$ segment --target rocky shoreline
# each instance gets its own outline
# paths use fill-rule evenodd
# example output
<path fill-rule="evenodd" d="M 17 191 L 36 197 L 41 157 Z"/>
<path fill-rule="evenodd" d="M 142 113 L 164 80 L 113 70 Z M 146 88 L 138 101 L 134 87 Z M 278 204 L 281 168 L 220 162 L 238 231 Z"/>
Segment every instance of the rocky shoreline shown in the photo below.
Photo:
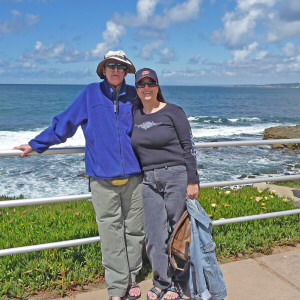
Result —
<path fill-rule="evenodd" d="M 300 125 L 295 125 L 297 126 L 278 126 L 267 128 L 264 131 L 264 139 L 299 139 L 300 137 Z M 286 150 L 290 152 L 295 152 L 300 154 L 300 143 L 296 143 L 298 144 L 276 144 L 272 145 L 273 150 L 274 149 L 281 149 Z"/>

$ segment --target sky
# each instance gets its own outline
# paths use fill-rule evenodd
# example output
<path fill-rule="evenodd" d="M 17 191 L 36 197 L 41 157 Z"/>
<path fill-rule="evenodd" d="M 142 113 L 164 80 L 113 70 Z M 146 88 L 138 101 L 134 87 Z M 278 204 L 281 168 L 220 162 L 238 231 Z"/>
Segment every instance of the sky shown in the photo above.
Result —
<path fill-rule="evenodd" d="M 300 9 L 299 0 L 140 0 L 86 0 L 0 0 L 0 83 L 43 84 L 86 84 L 99 81 L 96 70 L 98 64 L 109 50 L 123 50 L 128 58 L 133 62 L 137 70 L 144 67 L 149 67 L 156 70 L 161 85 L 225 85 L 291 83 L 300 82 Z M 130 84 L 134 84 L 134 76 L 129 74 L 125 80 Z"/>

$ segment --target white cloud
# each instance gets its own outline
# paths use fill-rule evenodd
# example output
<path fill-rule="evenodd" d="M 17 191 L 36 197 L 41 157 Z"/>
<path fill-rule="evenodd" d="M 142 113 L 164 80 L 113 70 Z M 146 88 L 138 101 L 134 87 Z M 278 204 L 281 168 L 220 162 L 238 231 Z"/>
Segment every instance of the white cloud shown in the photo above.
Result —
<path fill-rule="evenodd" d="M 170 72 L 172 71 L 166 71 L 162 73 L 162 77 L 166 78 L 171 77 L 177 76 L 178 72 L 174 71 Z"/>
<path fill-rule="evenodd" d="M 246 13 L 239 14 L 232 12 L 226 13 L 222 20 L 223 20 L 224 24 L 224 30 L 218 35 L 221 35 L 224 41 L 225 45 L 231 48 L 234 47 L 238 47 L 245 44 L 250 39 L 254 37 L 254 30 L 257 24 L 258 20 L 264 17 L 263 11 L 259 9 L 255 9 L 249 11 Z"/>
<path fill-rule="evenodd" d="M 285 44 L 281 49 L 285 56 L 289 58 L 296 57 L 300 54 L 300 44 L 297 45 L 291 42 L 289 42 Z"/>
<path fill-rule="evenodd" d="M 39 16 L 31 14 L 26 14 L 26 22 L 29 26 L 33 26 L 35 24 L 39 22 L 40 18 Z"/>
<path fill-rule="evenodd" d="M 21 12 L 20 12 L 16 10 L 12 10 L 11 12 L 12 18 L 8 21 L 4 22 L 0 22 L 0 38 L 5 35 L 9 34 L 13 34 L 21 32 L 23 32 L 29 29 L 34 25 L 39 22 L 39 16 L 31 14 L 28 14 L 24 17 Z"/>
<path fill-rule="evenodd" d="M 12 16 L 16 17 L 21 16 L 21 12 L 20 12 L 17 10 L 12 10 L 11 12 Z"/>
<path fill-rule="evenodd" d="M 119 25 L 112 21 L 108 21 L 106 24 L 106 30 L 102 33 L 103 41 L 103 42 L 97 44 L 95 49 L 93 49 L 89 51 L 92 56 L 98 58 L 105 55 L 106 51 L 107 52 L 118 45 L 121 37 L 123 35 L 126 33 L 125 27 L 123 25 Z"/>
<path fill-rule="evenodd" d="M 152 59 L 155 52 L 157 52 L 160 57 L 160 62 L 168 63 L 176 58 L 174 52 L 166 48 L 159 51 L 155 51 L 163 42 L 166 38 L 164 31 L 174 24 L 186 22 L 196 18 L 199 12 L 202 0 L 188 0 L 180 3 L 170 8 L 164 10 L 159 14 L 155 13 L 159 0 L 139 0 L 137 3 L 137 15 L 129 14 L 122 16 L 116 13 L 113 20 L 114 23 L 118 24 L 124 28 L 136 28 L 141 29 L 138 33 L 139 40 L 143 39 L 147 39 L 147 44 L 144 45 L 139 55 L 145 59 Z M 150 38 L 152 42 L 148 42 Z"/>
<path fill-rule="evenodd" d="M 201 57 L 201 53 L 196 54 L 194 57 L 193 57 L 189 59 L 189 64 L 197 64 L 199 61 Z"/>
<path fill-rule="evenodd" d="M 48 47 L 44 45 L 41 41 L 37 41 L 33 50 L 27 52 L 18 59 L 22 62 L 22 63 L 24 67 L 30 68 L 35 67 L 35 63 L 33 62 L 40 61 L 44 61 L 48 59 L 56 58 L 58 59 L 61 57 L 65 50 L 65 45 L 63 42 L 59 42 L 52 44 Z"/>
<path fill-rule="evenodd" d="M 238 8 L 243 11 L 249 11 L 251 8 L 260 6 L 271 7 L 275 5 L 277 1 L 275 0 L 239 0 L 237 1 L 238 5 Z"/>
<path fill-rule="evenodd" d="M 285 20 L 290 22 L 292 21 L 299 20 L 300 18 L 300 9 L 299 0 L 282 0 L 278 2 L 281 4 L 281 5 L 279 13 L 282 20 Z"/>
<path fill-rule="evenodd" d="M 300 72 L 300 52 L 298 56 L 291 59 L 286 59 L 282 56 L 278 55 L 272 55 L 263 51 L 259 51 L 257 46 L 253 45 L 245 49 L 249 56 L 249 58 L 251 54 L 254 58 L 241 60 L 239 62 L 234 64 L 232 60 L 228 60 L 221 63 L 208 63 L 205 68 L 193 69 L 164 70 L 161 77 L 166 80 L 162 80 L 161 84 L 166 84 L 171 81 L 175 84 L 186 84 L 190 85 L 205 84 L 254 84 L 283 83 L 282 78 L 285 78 L 285 82 L 298 82 L 295 78 L 299 78 Z M 258 50 L 258 56 L 261 52 L 265 55 L 263 60 L 257 58 L 254 55 Z"/>
<path fill-rule="evenodd" d="M 137 14 L 141 20 L 147 21 L 149 17 L 153 15 L 157 4 L 158 2 L 158 0 L 138 0 L 137 3 L 136 7 L 137 9 Z"/>
<path fill-rule="evenodd" d="M 232 51 L 233 57 L 234 55 L 233 62 L 234 64 L 241 63 L 239 62 L 243 61 L 257 49 L 259 43 L 255 42 L 246 47 L 243 47 L 243 49 L 239 50 Z"/>
<path fill-rule="evenodd" d="M 238 0 L 237 5 L 233 10 L 225 13 L 222 19 L 224 25 L 222 29 L 217 30 L 213 32 L 211 38 L 213 42 L 222 43 L 229 48 L 239 48 L 256 40 L 265 43 L 270 43 L 279 42 L 291 38 L 300 38 L 300 6 L 298 0 Z"/>
<path fill-rule="evenodd" d="M 257 61 L 258 60 L 261 60 L 265 58 L 268 54 L 268 52 L 263 50 L 263 51 L 258 52 L 256 56 Z"/>
<path fill-rule="evenodd" d="M 188 0 L 184 2 L 178 4 L 174 6 L 169 9 L 165 9 L 162 14 L 155 14 L 155 11 L 158 1 L 144 0 L 139 0 L 137 3 L 137 15 L 128 14 L 123 16 L 118 15 L 120 14 L 115 14 L 114 18 L 114 22 L 122 25 L 128 27 L 141 28 L 139 27 L 152 28 L 162 30 L 164 30 L 168 28 L 172 25 L 177 23 L 186 22 L 193 19 L 197 17 L 199 12 L 200 6 L 203 0 Z"/>
<path fill-rule="evenodd" d="M 267 41 L 270 43 L 279 42 L 286 39 L 293 38 L 299 38 L 300 36 L 300 20 L 296 21 L 286 21 L 280 20 L 277 15 L 271 19 L 268 25 L 269 29 L 269 31 L 267 35 Z"/>
<path fill-rule="evenodd" d="M 66 63 L 91 60 L 104 56 L 107 51 L 115 48 L 119 45 L 121 37 L 126 33 L 126 28 L 134 27 L 143 28 L 143 32 L 160 29 L 165 29 L 173 24 L 188 21 L 196 17 L 202 0 L 188 0 L 163 11 L 161 15 L 156 15 L 155 12 L 159 0 L 139 0 L 137 3 L 137 16 L 127 14 L 123 16 L 115 15 L 114 19 L 106 22 L 106 28 L 102 35 L 102 42 L 98 43 L 94 48 L 84 52 L 75 50 L 71 46 L 67 46 L 64 42 L 58 41 L 46 47 L 40 40 L 36 42 L 34 49 L 25 53 L 18 59 L 28 68 L 34 68 L 36 61 L 44 62 L 48 59 L 56 59 L 62 62 Z M 175 59 L 175 55 L 173 51 L 167 48 L 158 50 L 166 37 L 161 31 L 157 31 L 156 39 L 153 38 L 141 49 L 140 56 L 145 59 L 152 59 L 154 54 L 160 55 L 160 62 L 167 63 Z M 38 20 L 36 16 L 32 15 L 26 15 L 27 23 L 32 25 Z M 17 12 L 13 13 L 17 16 Z"/>
<path fill-rule="evenodd" d="M 165 15 L 159 18 L 160 21 L 166 25 L 163 25 L 167 27 L 172 24 L 181 22 L 185 22 L 195 18 L 198 16 L 200 5 L 203 2 L 200 0 L 189 0 L 187 1 L 179 4 L 172 8 L 168 11 L 165 11 Z"/>
<path fill-rule="evenodd" d="M 284 54 L 288 57 L 290 57 L 294 56 L 296 52 L 296 48 L 295 44 L 294 44 L 290 42 L 289 42 L 285 44 L 286 45 L 282 47 L 282 50 Z"/>
<path fill-rule="evenodd" d="M 92 60 L 96 58 L 103 57 L 106 52 L 112 49 L 118 45 L 120 37 L 125 33 L 125 28 L 121 25 L 116 24 L 110 20 L 106 24 L 106 30 L 102 34 L 103 42 L 97 44 L 95 48 L 87 51 L 79 51 L 75 49 L 71 46 L 62 41 L 58 41 L 48 46 L 44 45 L 41 41 L 37 41 L 33 49 L 23 54 L 19 59 L 26 68 L 35 67 L 35 61 L 45 62 L 50 59 L 56 59 L 63 63 L 68 63 L 75 62 Z"/>
<path fill-rule="evenodd" d="M 162 41 L 153 41 L 153 42 L 146 44 L 145 44 L 140 53 L 139 56 L 144 59 L 151 59 L 153 58 L 153 54 L 157 52 L 156 51 L 160 45 L 161 45 Z"/>
<path fill-rule="evenodd" d="M 158 53 L 160 56 L 160 61 L 161 63 L 168 64 L 170 61 L 174 61 L 175 59 L 175 55 L 173 51 L 168 48 L 163 48 L 165 49 L 161 49 Z"/>

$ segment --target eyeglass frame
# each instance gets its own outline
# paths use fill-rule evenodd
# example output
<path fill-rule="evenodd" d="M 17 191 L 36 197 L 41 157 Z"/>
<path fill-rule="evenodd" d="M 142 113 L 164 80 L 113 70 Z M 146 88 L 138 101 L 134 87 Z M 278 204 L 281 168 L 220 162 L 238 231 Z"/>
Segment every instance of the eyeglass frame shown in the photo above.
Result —
<path fill-rule="evenodd" d="M 104 66 L 107 67 L 109 70 L 114 71 L 117 67 L 117 71 L 122 72 L 126 72 L 128 68 L 127 67 L 127 66 L 123 64 L 113 63 L 109 63 Z"/>
<path fill-rule="evenodd" d="M 144 88 L 146 87 L 146 83 L 149 89 L 150 88 L 155 87 L 160 85 L 155 81 L 149 81 L 147 82 L 138 82 L 135 84 L 136 88 Z"/>

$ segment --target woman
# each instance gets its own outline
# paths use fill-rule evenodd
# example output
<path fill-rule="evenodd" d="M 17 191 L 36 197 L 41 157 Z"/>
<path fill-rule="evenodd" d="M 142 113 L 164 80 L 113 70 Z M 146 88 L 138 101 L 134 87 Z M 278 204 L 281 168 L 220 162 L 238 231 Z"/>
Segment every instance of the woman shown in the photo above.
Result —
<path fill-rule="evenodd" d="M 138 157 L 144 173 L 142 190 L 143 194 L 144 226 L 146 237 L 146 250 L 153 269 L 153 286 L 148 293 L 147 300 L 162 299 L 181 299 L 183 293 L 176 272 L 172 275 L 169 268 L 169 261 L 167 251 L 167 244 L 170 232 L 174 229 L 177 222 L 186 208 L 186 198 L 198 198 L 199 184 L 195 153 L 195 149 L 193 145 L 190 126 L 186 116 L 182 109 L 174 104 L 166 103 L 160 89 L 156 72 L 149 68 L 145 68 L 138 71 L 135 76 L 135 81 L 137 93 L 137 100 L 134 118 L 134 125 L 131 142 L 134 150 Z"/>

